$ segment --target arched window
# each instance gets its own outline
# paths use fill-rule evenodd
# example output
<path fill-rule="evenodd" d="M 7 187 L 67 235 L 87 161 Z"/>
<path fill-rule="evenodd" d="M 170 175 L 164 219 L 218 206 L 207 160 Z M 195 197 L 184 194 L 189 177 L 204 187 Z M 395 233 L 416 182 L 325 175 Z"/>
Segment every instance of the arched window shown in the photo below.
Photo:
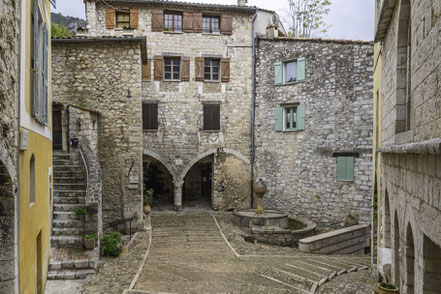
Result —
<path fill-rule="evenodd" d="M 30 161 L 30 173 L 29 178 L 30 184 L 29 188 L 30 202 L 31 207 L 35 202 L 35 159 L 34 155 L 32 155 Z"/>

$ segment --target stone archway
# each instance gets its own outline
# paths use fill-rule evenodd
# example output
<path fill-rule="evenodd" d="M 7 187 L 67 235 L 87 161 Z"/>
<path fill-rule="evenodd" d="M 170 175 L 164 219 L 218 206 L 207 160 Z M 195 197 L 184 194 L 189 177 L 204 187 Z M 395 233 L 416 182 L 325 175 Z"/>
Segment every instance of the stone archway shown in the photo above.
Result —
<path fill-rule="evenodd" d="M 383 247 L 387 248 L 391 248 L 391 223 L 390 206 L 390 202 L 388 193 L 386 190 L 385 194 L 383 212 L 383 223 L 384 233 L 383 238 L 384 242 Z"/>
<path fill-rule="evenodd" d="M 395 211 L 394 216 L 394 223 L 393 232 L 394 230 L 393 239 L 393 257 L 394 273 L 393 278 L 394 276 L 394 283 L 397 287 L 401 288 L 400 281 L 401 283 L 400 262 L 400 233 L 399 226 L 398 215 L 397 211 Z"/>
<path fill-rule="evenodd" d="M 408 223 L 406 233 L 406 243 L 405 252 L 406 258 L 405 263 L 406 261 L 406 279 L 405 284 L 407 289 L 407 293 L 409 294 L 413 294 L 414 293 L 415 271 L 415 248 L 413 232 L 412 227 L 410 223 Z"/>
<path fill-rule="evenodd" d="M 424 235 L 423 238 L 423 256 L 424 260 L 423 281 L 423 293 L 438 293 L 440 290 L 439 284 L 441 280 L 441 266 L 440 268 L 441 260 L 441 247 L 430 239 L 428 236 Z"/>

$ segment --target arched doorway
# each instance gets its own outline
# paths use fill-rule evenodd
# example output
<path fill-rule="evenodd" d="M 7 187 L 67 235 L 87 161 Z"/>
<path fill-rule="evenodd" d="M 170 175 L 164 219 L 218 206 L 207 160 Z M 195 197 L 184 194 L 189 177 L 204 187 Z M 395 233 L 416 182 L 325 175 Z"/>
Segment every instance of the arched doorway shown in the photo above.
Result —
<path fill-rule="evenodd" d="M 174 187 L 173 180 L 173 176 L 168 168 L 161 161 L 156 158 L 149 155 L 143 154 L 143 180 L 144 186 L 146 190 L 153 189 L 153 200 L 152 207 L 156 210 L 173 210 Z"/>
<path fill-rule="evenodd" d="M 383 210 L 383 216 L 384 234 L 383 238 L 384 242 L 383 248 L 391 248 L 391 222 L 390 209 L 389 196 L 387 191 L 386 190 L 385 197 L 385 198 Z"/>
<path fill-rule="evenodd" d="M 211 154 L 201 159 L 190 168 L 184 178 L 182 201 L 183 206 L 193 208 L 212 209 L 213 183 L 213 168 L 214 156 L 215 155 Z"/>
<path fill-rule="evenodd" d="M 14 217 L 15 211 L 14 206 L 13 183 L 9 173 L 4 163 L 0 159 L 0 267 L 2 270 L 2 275 L 0 275 L 0 288 L 2 293 L 15 293 L 15 244 L 15 234 L 14 236 L 15 226 Z"/>
<path fill-rule="evenodd" d="M 399 254 L 400 250 L 400 240 L 399 225 L 397 211 L 395 211 L 394 216 L 394 222 L 393 249 L 393 257 L 394 263 L 393 261 L 394 267 L 394 284 L 399 287 L 401 288 L 400 282 L 401 280 L 400 275 L 401 277 L 400 268 L 400 258 Z"/>
<path fill-rule="evenodd" d="M 408 294 L 413 294 L 414 292 L 414 287 L 415 265 L 415 251 L 414 242 L 413 231 L 411 226 L 409 222 L 407 227 L 406 234 L 406 253 L 405 251 L 406 257 L 406 280 L 405 282 Z"/>
<path fill-rule="evenodd" d="M 439 293 L 440 289 L 441 273 L 441 247 L 434 243 L 431 239 L 424 235 L 424 240 L 423 251 L 424 261 L 423 284 L 423 293 Z"/>

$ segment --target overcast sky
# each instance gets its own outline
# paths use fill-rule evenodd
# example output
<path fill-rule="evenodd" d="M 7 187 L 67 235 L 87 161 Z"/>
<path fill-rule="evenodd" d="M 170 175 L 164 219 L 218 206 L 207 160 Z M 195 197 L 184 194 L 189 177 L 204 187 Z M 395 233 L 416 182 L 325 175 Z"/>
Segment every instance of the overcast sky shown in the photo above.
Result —
<path fill-rule="evenodd" d="M 374 7 L 375 1 L 369 0 L 330 0 L 332 3 L 329 14 L 327 17 L 326 22 L 332 26 L 326 36 L 327 38 L 342 39 L 367 40 L 373 40 L 374 32 Z M 64 15 L 76 16 L 85 19 L 85 12 L 83 0 L 58 0 L 55 12 L 60 12 Z M 247 5 L 255 6 L 276 11 L 283 17 L 287 8 L 287 0 L 249 0 Z M 226 4 L 237 4 L 237 0 L 187 0 L 182 2 L 194 2 L 203 3 Z"/>

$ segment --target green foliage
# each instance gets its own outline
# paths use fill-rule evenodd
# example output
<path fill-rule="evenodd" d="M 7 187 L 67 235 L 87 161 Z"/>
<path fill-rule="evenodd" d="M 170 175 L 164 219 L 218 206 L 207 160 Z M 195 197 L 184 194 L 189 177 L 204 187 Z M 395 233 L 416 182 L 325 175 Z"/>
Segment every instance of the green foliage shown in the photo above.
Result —
<path fill-rule="evenodd" d="M 397 289 L 397 287 L 391 284 L 388 284 L 384 282 L 381 282 L 380 285 L 382 287 L 389 290 L 393 290 Z"/>
<path fill-rule="evenodd" d="M 312 38 L 319 34 L 326 34 L 331 26 L 324 22 L 324 17 L 329 13 L 331 2 L 328 0 L 287 0 L 289 4 L 289 10 L 287 14 L 287 21 L 289 25 L 289 30 L 288 34 L 290 37 L 303 38 Z"/>
<path fill-rule="evenodd" d="M 78 215 L 85 215 L 85 211 L 84 208 L 77 208 L 76 210 L 75 208 L 75 213 Z"/>
<path fill-rule="evenodd" d="M 92 233 L 85 236 L 84 239 L 97 239 L 97 235 L 96 232 L 92 232 Z"/>
<path fill-rule="evenodd" d="M 353 214 L 348 214 L 347 217 L 348 218 L 352 220 L 356 220 L 355 216 L 351 215 Z"/>
<path fill-rule="evenodd" d="M 70 32 L 68 30 L 64 25 L 57 25 L 56 23 L 52 22 L 51 23 L 51 36 L 54 38 L 70 37 L 74 35 Z"/>
<path fill-rule="evenodd" d="M 295 219 L 289 218 L 288 222 L 289 221 L 287 229 L 292 230 L 299 230 L 305 228 L 307 225 L 300 221 Z"/>
<path fill-rule="evenodd" d="M 152 188 L 149 189 L 148 190 L 146 185 L 144 185 L 144 204 L 146 204 L 151 205 L 153 201 L 153 197 L 154 191 Z"/>
<path fill-rule="evenodd" d="M 101 254 L 105 256 L 108 256 L 117 257 L 120 255 L 121 251 L 121 238 L 122 234 L 118 232 L 114 231 L 107 233 L 101 238 Z"/>
<path fill-rule="evenodd" d="M 87 104 L 85 103 L 79 103 L 76 105 L 82 107 L 87 108 Z"/>

